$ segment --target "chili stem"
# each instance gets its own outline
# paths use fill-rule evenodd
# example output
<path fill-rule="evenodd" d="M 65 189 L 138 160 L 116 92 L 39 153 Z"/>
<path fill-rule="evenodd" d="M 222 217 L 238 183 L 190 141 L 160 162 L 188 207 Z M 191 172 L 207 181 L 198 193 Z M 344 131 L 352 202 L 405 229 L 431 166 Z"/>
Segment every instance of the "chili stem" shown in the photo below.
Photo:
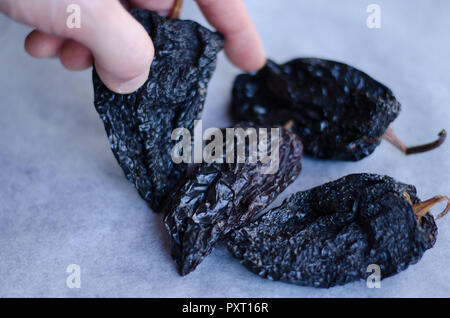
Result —
<path fill-rule="evenodd" d="M 171 20 L 174 19 L 179 19 L 183 5 L 183 0 L 176 0 L 176 1 L 169 17 Z"/>
<path fill-rule="evenodd" d="M 289 120 L 283 127 L 284 130 L 290 131 L 294 124 L 295 123 L 291 120 Z"/>
<path fill-rule="evenodd" d="M 439 134 L 439 138 L 435 141 L 427 144 L 417 146 L 409 147 L 404 144 L 397 136 L 393 131 L 391 127 L 389 126 L 384 135 L 383 134 L 383 138 L 392 144 L 397 148 L 407 155 L 421 153 L 429 151 L 437 148 L 445 142 L 447 135 L 446 130 L 442 130 Z"/>
<path fill-rule="evenodd" d="M 443 212 L 440 213 L 436 218 L 436 219 L 440 219 L 448 213 L 450 209 L 450 198 L 446 196 L 442 195 L 438 195 L 430 199 L 417 204 L 413 204 L 413 209 L 415 214 L 418 219 L 421 219 L 425 214 L 429 212 L 432 207 L 438 203 L 446 201 L 447 203 L 446 207 Z"/>

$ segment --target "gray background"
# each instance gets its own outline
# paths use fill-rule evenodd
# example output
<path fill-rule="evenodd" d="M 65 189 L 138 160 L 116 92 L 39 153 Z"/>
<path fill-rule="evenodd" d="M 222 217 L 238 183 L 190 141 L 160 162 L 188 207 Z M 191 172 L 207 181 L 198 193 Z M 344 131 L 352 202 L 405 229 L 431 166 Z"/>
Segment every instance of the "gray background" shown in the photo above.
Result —
<path fill-rule="evenodd" d="M 450 296 L 450 217 L 438 222 L 440 230 L 435 248 L 427 252 L 421 261 L 400 274 L 382 281 L 381 289 L 368 289 L 363 281 L 327 290 L 301 287 L 262 279 L 248 271 L 230 256 L 224 246 L 220 246 L 189 276 L 180 278 L 169 255 L 167 239 L 159 216 L 151 212 L 124 177 L 111 152 L 101 122 L 92 105 L 93 97 L 90 71 L 71 73 L 63 69 L 56 60 L 37 61 L 26 55 L 23 49 L 23 40 L 29 30 L 0 16 L 0 84 L 0 296 L 21 296 L 94 297 L 98 296 L 207 297 L 347 297 Z M 367 1 L 247 0 L 247 5 L 264 41 L 269 56 L 280 62 L 299 56 L 317 56 L 344 61 L 362 69 L 391 87 L 403 105 L 403 112 L 392 126 L 407 144 L 426 142 L 434 139 L 441 128 L 450 129 L 450 68 L 449 21 L 450 1 L 377 1 L 382 7 L 382 29 L 370 30 L 365 26 Z M 450 141 L 438 150 L 420 155 L 406 157 L 384 141 L 373 155 L 357 163 L 305 160 L 303 174 L 277 201 L 295 191 L 306 189 L 351 173 L 372 172 L 391 175 L 399 180 L 417 185 L 419 194 L 424 199 L 441 193 L 450 194 L 449 173 Z M 222 55 L 211 85 L 204 114 L 204 127 L 223 127 L 229 124 L 227 108 L 232 80 L 238 72 Z M 66 288 L 66 267 L 73 263 L 81 265 L 81 289 Z M 188 0 L 182 16 L 205 23 L 194 3 Z M 444 205 L 432 210 L 437 213 Z"/>

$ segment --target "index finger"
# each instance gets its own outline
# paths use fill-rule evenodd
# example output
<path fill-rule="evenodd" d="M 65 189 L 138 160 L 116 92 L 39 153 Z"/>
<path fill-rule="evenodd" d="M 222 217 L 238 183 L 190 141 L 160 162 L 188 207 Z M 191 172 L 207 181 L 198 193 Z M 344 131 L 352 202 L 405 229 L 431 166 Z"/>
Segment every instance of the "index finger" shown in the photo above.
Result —
<path fill-rule="evenodd" d="M 225 51 L 230 60 L 237 66 L 246 71 L 256 71 L 263 67 L 266 61 L 265 52 L 261 40 L 255 27 L 249 16 L 244 4 L 241 0 L 197 0 L 197 3 L 207 19 L 218 31 L 224 35 L 226 40 Z"/>

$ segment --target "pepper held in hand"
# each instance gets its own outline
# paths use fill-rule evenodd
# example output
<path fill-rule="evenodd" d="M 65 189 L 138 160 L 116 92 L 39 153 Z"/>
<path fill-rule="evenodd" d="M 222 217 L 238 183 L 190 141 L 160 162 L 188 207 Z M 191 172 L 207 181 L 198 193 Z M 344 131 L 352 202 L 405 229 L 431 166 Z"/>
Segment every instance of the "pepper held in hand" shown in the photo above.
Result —
<path fill-rule="evenodd" d="M 140 194 L 155 211 L 159 210 L 166 197 L 186 174 L 187 164 L 174 164 L 171 157 L 171 150 L 175 143 L 171 138 L 172 131 L 180 126 L 189 130 L 193 130 L 194 120 L 199 118 L 205 100 L 208 83 L 215 68 L 217 54 L 223 46 L 224 40 L 219 34 L 212 32 L 192 21 L 169 20 L 146 10 L 137 9 L 130 12 L 145 27 L 152 39 L 155 47 L 155 56 L 147 82 L 138 90 L 132 94 L 122 95 L 112 92 L 103 84 L 94 70 L 93 76 L 95 95 L 95 106 L 104 124 L 114 154 L 129 181 L 136 187 Z"/>

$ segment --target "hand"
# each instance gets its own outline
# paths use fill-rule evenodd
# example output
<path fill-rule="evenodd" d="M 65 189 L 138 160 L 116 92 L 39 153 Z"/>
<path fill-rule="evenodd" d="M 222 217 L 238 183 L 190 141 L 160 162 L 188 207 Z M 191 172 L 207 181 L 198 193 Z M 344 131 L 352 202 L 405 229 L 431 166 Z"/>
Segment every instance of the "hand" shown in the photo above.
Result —
<path fill-rule="evenodd" d="M 58 56 L 65 67 L 71 70 L 80 70 L 88 68 L 94 63 L 99 76 L 108 88 L 118 93 L 132 93 L 146 81 L 154 54 L 153 44 L 145 30 L 127 11 L 119 0 L 0 0 L 0 11 L 16 21 L 37 28 L 27 36 L 25 43 L 26 51 L 33 56 L 39 58 Z M 247 13 L 242 0 L 197 0 L 198 5 L 208 20 L 226 39 L 225 51 L 232 62 L 245 71 L 252 71 L 261 68 L 265 62 L 264 50 L 256 30 Z M 176 0 L 130 0 L 123 3 L 128 6 L 145 8 L 168 16 Z M 69 15 L 66 11 L 69 4 L 78 4 L 81 9 L 81 28 L 67 28 L 66 21 Z"/>

